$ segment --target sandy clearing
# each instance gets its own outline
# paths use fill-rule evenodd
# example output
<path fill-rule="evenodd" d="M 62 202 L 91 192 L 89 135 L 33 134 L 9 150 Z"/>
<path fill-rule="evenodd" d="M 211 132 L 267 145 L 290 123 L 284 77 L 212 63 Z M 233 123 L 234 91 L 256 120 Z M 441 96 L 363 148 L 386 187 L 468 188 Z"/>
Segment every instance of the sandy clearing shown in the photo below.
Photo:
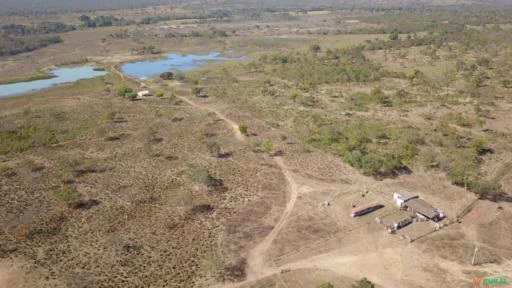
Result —
<path fill-rule="evenodd" d="M 0 288 L 19 288 L 23 287 L 24 283 L 23 279 L 20 274 L 20 273 L 11 267 L 9 267 L 6 265 L 0 265 Z"/>

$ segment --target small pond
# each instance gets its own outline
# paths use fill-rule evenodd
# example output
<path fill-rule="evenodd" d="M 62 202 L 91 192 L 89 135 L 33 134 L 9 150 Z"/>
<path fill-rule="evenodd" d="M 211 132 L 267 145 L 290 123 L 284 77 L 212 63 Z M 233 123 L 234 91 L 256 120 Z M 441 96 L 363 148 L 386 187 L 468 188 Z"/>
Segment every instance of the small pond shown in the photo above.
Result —
<path fill-rule="evenodd" d="M 211 52 L 211 53 L 204 55 L 198 55 L 190 54 L 186 55 L 170 54 L 165 54 L 165 59 L 161 59 L 152 61 L 144 61 L 129 63 L 122 65 L 120 71 L 127 75 L 141 79 L 157 76 L 164 72 L 190 71 L 207 65 L 213 63 L 221 61 L 235 61 L 243 59 L 241 58 L 229 58 L 220 56 L 220 53 Z"/>
<path fill-rule="evenodd" d="M 38 91 L 53 87 L 53 86 L 62 84 L 75 82 L 82 79 L 88 79 L 100 76 L 104 76 L 108 73 L 104 71 L 97 71 L 91 66 L 83 66 L 81 67 L 61 68 L 55 69 L 50 71 L 50 75 L 54 76 L 53 78 L 26 82 L 20 82 L 0 85 L 0 98 L 10 97 L 25 94 L 31 92 Z"/>

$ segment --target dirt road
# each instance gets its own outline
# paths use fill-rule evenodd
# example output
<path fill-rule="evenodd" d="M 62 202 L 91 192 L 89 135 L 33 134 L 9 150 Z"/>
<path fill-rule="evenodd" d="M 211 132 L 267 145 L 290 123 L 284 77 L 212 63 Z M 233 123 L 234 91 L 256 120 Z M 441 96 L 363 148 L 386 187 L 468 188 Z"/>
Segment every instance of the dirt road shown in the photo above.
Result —
<path fill-rule="evenodd" d="M 269 256 L 268 253 L 270 246 L 285 224 L 294 207 L 298 194 L 298 188 L 290 172 L 284 163 L 283 159 L 280 157 L 275 157 L 274 160 L 281 170 L 287 181 L 290 194 L 289 199 L 280 219 L 273 229 L 262 242 L 259 243 L 250 253 L 248 261 L 248 271 L 247 269 L 248 279 L 255 279 L 275 270 Z"/>
<path fill-rule="evenodd" d="M 246 137 L 240 132 L 239 125 L 233 121 L 217 110 L 216 109 L 201 105 L 185 97 L 181 96 L 176 97 L 194 107 L 212 112 L 216 114 L 218 118 L 219 118 L 228 124 L 232 129 L 235 134 L 236 138 L 241 141 L 245 141 Z"/>

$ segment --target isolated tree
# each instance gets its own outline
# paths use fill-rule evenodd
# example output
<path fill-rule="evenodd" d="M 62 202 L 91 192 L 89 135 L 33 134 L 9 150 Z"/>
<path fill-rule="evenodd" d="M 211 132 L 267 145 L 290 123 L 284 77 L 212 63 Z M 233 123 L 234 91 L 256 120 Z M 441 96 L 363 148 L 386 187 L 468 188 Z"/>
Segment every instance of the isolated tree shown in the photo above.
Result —
<path fill-rule="evenodd" d="M 119 87 L 116 94 L 118 95 L 116 96 L 124 97 L 128 94 L 133 92 L 133 89 L 127 86 L 122 85 L 124 86 Z"/>
<path fill-rule="evenodd" d="M 393 41 L 395 41 L 399 39 L 399 32 L 395 30 L 391 32 L 389 36 L 389 39 Z"/>
<path fill-rule="evenodd" d="M 203 87 L 195 86 L 193 86 L 191 91 L 193 95 L 198 96 L 200 95 L 203 90 Z"/>
<path fill-rule="evenodd" d="M 86 15 L 81 15 L 79 18 L 79 19 L 81 22 L 85 22 L 91 20 L 91 17 Z"/>
<path fill-rule="evenodd" d="M 174 73 L 172 72 L 164 72 L 160 74 L 160 78 L 164 80 L 173 80 L 174 78 Z"/>
<path fill-rule="evenodd" d="M 310 50 L 315 53 L 317 53 L 321 51 L 321 46 L 318 44 L 313 44 L 310 46 Z"/>

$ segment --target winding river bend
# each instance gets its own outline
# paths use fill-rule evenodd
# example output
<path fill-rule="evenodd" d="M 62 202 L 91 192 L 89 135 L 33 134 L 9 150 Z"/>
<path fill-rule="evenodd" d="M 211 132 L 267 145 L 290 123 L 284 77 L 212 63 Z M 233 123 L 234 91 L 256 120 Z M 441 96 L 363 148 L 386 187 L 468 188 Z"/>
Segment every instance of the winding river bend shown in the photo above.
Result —
<path fill-rule="evenodd" d="M 222 54 L 215 52 L 211 52 L 204 55 L 196 55 L 194 54 L 182 55 L 170 53 L 165 55 L 164 59 L 141 61 L 121 65 L 120 70 L 123 74 L 140 79 L 144 79 L 157 76 L 164 72 L 168 72 L 189 71 L 221 61 L 238 61 L 243 58 L 230 58 L 219 56 Z M 13 83 L 0 85 L 0 98 L 4 98 L 18 96 L 51 88 L 55 86 L 74 82 L 84 79 L 89 79 L 106 75 L 107 71 L 100 71 L 92 66 L 81 66 L 79 67 L 69 67 L 53 69 L 49 71 L 49 75 L 53 77 L 48 79 Z"/>
<path fill-rule="evenodd" d="M 108 72 L 95 70 L 93 66 L 80 66 L 82 67 L 61 68 L 50 70 L 49 74 L 54 77 L 48 79 L 13 83 L 0 85 L 0 98 L 18 96 L 29 93 L 44 90 L 58 85 L 75 82 L 82 79 L 88 79 L 106 75 Z"/>

